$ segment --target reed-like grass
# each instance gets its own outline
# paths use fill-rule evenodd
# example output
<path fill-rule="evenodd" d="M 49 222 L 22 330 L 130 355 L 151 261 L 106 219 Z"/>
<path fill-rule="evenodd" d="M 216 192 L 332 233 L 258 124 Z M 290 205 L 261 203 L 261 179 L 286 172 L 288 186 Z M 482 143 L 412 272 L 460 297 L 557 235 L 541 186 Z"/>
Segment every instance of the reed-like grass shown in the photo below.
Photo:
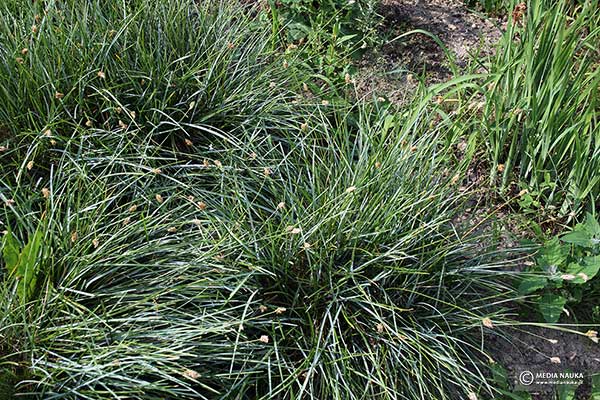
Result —
<path fill-rule="evenodd" d="M 577 4 L 567 1 L 553 2 L 541 0 L 527 2 L 527 8 L 519 21 L 511 20 L 490 66 L 490 74 L 482 89 L 485 97 L 485 105 L 480 124 L 476 128 L 487 147 L 492 161 L 491 176 L 503 191 L 516 176 L 522 183 L 522 189 L 527 189 L 546 206 L 557 207 L 560 216 L 578 215 L 582 209 L 595 210 L 600 196 L 600 128 L 598 124 L 600 75 L 598 45 L 600 41 L 600 9 L 597 1 L 587 1 Z"/>

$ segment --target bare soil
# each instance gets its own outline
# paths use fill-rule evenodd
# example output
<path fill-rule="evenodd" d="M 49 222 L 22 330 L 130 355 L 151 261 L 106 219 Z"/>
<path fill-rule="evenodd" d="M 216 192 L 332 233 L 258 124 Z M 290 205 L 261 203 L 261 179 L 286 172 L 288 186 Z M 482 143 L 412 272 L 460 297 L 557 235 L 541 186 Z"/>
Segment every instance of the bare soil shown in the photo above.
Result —
<path fill-rule="evenodd" d="M 384 18 L 380 32 L 388 43 L 369 52 L 360 63 L 357 84 L 359 93 L 366 97 L 384 97 L 396 104 L 404 104 L 409 101 L 418 84 L 418 78 L 424 74 L 426 84 L 446 81 L 453 76 L 451 62 L 455 63 L 459 70 L 464 70 L 477 53 L 481 58 L 492 54 L 495 45 L 502 35 L 500 27 L 503 21 L 474 13 L 458 0 L 383 0 L 379 12 Z M 454 60 L 450 62 L 445 51 L 430 37 L 420 32 L 398 40 L 392 40 L 402 34 L 415 29 L 427 31 L 437 36 L 443 43 Z"/>
<path fill-rule="evenodd" d="M 600 345 L 594 342 L 588 337 L 555 329 L 525 326 L 525 327 L 505 329 L 503 333 L 507 336 L 506 340 L 499 337 L 488 338 L 488 347 L 493 350 L 495 361 L 507 369 L 510 385 L 517 385 L 519 381 L 519 375 L 526 371 L 532 372 L 559 373 L 569 372 L 582 373 L 584 377 L 584 383 L 577 387 L 575 398 L 579 400 L 589 400 L 591 385 L 591 376 L 600 373 Z M 546 400 L 555 399 L 553 391 L 554 387 L 550 385 L 543 385 L 531 393 L 534 400 Z M 580 327 L 576 330 L 586 331 Z"/>

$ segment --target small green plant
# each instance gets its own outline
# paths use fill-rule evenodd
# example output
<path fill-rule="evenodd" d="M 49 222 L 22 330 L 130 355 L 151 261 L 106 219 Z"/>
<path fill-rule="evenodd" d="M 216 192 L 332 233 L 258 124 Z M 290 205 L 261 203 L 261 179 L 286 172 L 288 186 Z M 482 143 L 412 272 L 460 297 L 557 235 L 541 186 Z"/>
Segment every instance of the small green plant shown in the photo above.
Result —
<path fill-rule="evenodd" d="M 600 400 L 600 373 L 592 376 L 592 380 L 591 378 L 592 384 L 591 396 L 590 400 Z"/>
<path fill-rule="evenodd" d="M 496 389 L 498 393 L 502 395 L 501 399 L 522 400 L 531 400 L 531 394 L 527 392 L 513 390 L 509 384 L 508 373 L 505 367 L 498 363 L 494 363 L 489 366 L 491 372 L 492 380 Z"/>
<path fill-rule="evenodd" d="M 277 2 L 270 0 L 274 37 L 279 37 L 283 45 L 289 51 L 299 49 L 301 54 L 298 58 L 303 60 L 306 65 L 317 74 L 322 76 L 333 83 L 340 83 L 351 70 L 350 63 L 351 58 L 360 55 L 364 49 L 373 44 L 377 15 L 375 11 L 375 1 L 369 0 L 348 1 L 344 0 L 330 0 L 317 2 L 310 0 L 282 0 Z M 303 44 L 299 48 L 295 43 Z"/>
<path fill-rule="evenodd" d="M 546 322 L 553 323 L 558 321 L 567 303 L 577 304 L 581 302 L 583 297 L 583 286 L 592 285 L 591 281 L 597 274 L 600 269 L 600 223 L 589 213 L 583 223 L 579 224 L 570 232 L 560 237 L 556 237 L 546 242 L 540 250 L 535 263 L 525 278 L 521 280 L 518 290 L 523 295 L 532 295 L 537 309 L 542 315 Z"/>
<path fill-rule="evenodd" d="M 18 298 L 24 303 L 31 299 L 34 295 L 36 290 L 41 263 L 39 261 L 42 250 L 43 232 L 38 228 L 25 246 L 21 247 L 12 232 L 9 229 L 4 236 L 2 242 L 2 255 L 4 263 L 8 273 L 8 279 L 14 281 Z"/>

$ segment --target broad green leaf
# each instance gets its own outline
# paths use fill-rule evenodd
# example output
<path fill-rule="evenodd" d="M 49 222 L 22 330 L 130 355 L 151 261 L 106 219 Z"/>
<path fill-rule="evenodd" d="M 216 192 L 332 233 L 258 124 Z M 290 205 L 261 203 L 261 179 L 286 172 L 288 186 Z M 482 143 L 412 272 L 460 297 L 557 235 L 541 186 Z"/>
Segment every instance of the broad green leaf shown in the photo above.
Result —
<path fill-rule="evenodd" d="M 600 270 L 600 256 L 591 256 L 583 258 L 583 265 L 576 263 L 571 263 L 568 267 L 566 271 L 568 275 L 574 276 L 574 278 L 568 282 L 572 283 L 581 284 L 585 283 L 596 276 Z"/>
<path fill-rule="evenodd" d="M 581 231 L 573 231 L 565 235 L 561 238 L 564 242 L 580 246 L 587 247 L 592 247 L 592 243 L 590 235 L 586 232 Z"/>
<path fill-rule="evenodd" d="M 586 216 L 586 221 L 582 224 L 577 224 L 573 231 L 563 236 L 562 239 L 564 242 L 588 248 L 592 248 L 600 244 L 600 224 L 589 212 Z"/>
<path fill-rule="evenodd" d="M 600 400 L 600 372 L 599 374 L 593 375 L 592 378 L 592 396 L 591 400 Z"/>
<path fill-rule="evenodd" d="M 14 274 L 19 260 L 20 251 L 20 247 L 14 236 L 10 230 L 3 236 L 3 258 L 9 274 Z"/>
<path fill-rule="evenodd" d="M 39 269 L 39 256 L 43 238 L 42 231 L 38 228 L 21 252 L 16 270 L 16 276 L 19 280 L 17 288 L 17 293 L 23 302 L 27 302 L 32 295 L 36 287 Z"/>
<path fill-rule="evenodd" d="M 338 39 L 336 43 L 338 45 L 340 45 L 348 41 L 350 41 L 357 37 L 359 35 L 353 34 L 355 35 L 346 35 Z"/>
<path fill-rule="evenodd" d="M 561 400 L 574 400 L 575 398 L 575 394 L 577 387 L 578 386 L 572 385 L 559 385 L 558 388 L 558 399 Z"/>
<path fill-rule="evenodd" d="M 537 259 L 540 266 L 546 271 L 552 273 L 556 272 L 557 269 L 566 262 L 569 250 L 567 246 L 561 245 L 560 241 L 556 237 L 545 243 L 543 247 L 540 251 L 540 254 Z"/>
<path fill-rule="evenodd" d="M 492 373 L 492 378 L 494 382 L 496 387 L 502 389 L 509 389 L 508 376 L 506 369 L 498 363 L 494 363 L 489 366 Z"/>
<path fill-rule="evenodd" d="M 524 279 L 519 286 L 518 291 L 521 294 L 529 294 L 541 289 L 545 288 L 548 283 L 547 278 L 542 276 L 531 276 Z"/>
<path fill-rule="evenodd" d="M 566 300 L 563 296 L 547 293 L 540 297 L 538 301 L 538 307 L 546 322 L 551 323 L 556 323 L 559 319 L 564 307 Z"/>
<path fill-rule="evenodd" d="M 600 238 L 600 223 L 592 214 L 588 213 L 587 212 L 585 224 L 584 225 L 587 232 L 592 236 L 597 237 L 595 238 Z"/>

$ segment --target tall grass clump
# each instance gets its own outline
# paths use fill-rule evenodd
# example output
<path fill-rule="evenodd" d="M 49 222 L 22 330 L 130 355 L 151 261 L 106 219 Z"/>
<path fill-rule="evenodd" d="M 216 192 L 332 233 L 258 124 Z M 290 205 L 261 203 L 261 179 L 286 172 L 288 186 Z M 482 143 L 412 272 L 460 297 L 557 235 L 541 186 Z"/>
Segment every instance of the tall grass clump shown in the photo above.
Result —
<path fill-rule="evenodd" d="M 11 272 L 6 256 L 3 262 L 0 331 L 4 379 L 16 393 L 46 398 L 300 398 L 446 398 L 489 390 L 484 372 L 485 353 L 477 337 L 485 317 L 500 321 L 505 289 L 498 281 L 499 266 L 472 252 L 475 247 L 455 230 L 451 221 L 462 200 L 448 175 L 448 156 L 434 134 L 423 136 L 421 116 L 374 118 L 371 112 L 359 111 L 329 119 L 317 113 L 293 135 L 279 138 L 249 133 L 247 143 L 215 128 L 212 142 L 187 153 L 150 143 L 140 148 L 133 131 L 87 129 L 72 136 L 62 152 L 48 152 L 51 168 L 43 175 L 18 163 L 2 164 L 1 177 L 6 234 L 2 244 L 5 255 L 9 234 L 27 256 L 36 260 L 27 274 Z M 32 254 L 27 244 L 41 234 L 43 245 Z M 22 153 L 33 153 L 36 143 L 23 146 Z M 26 278 L 29 291 L 20 290 Z"/>
<path fill-rule="evenodd" d="M 487 146 L 492 163 L 491 174 L 502 190 L 506 189 L 513 178 L 517 177 L 522 182 L 522 189 L 527 189 L 545 205 L 558 208 L 560 216 L 578 212 L 584 208 L 595 208 L 600 194 L 600 131 L 598 123 L 600 75 L 598 45 L 600 41 L 600 9 L 597 1 L 587 1 L 575 6 L 569 1 L 550 2 L 543 0 L 529 1 L 526 9 L 517 10 L 512 19 L 491 63 L 489 79 L 484 85 L 485 104 L 481 122 L 477 128 Z"/>
<path fill-rule="evenodd" d="M 282 98 L 294 87 L 294 74 L 278 67 L 272 59 L 276 57 L 269 47 L 270 29 L 258 24 L 251 11 L 233 2 L 202 2 L 182 1 L 152 2 L 138 1 L 128 2 L 106 1 L 29 2 L 21 0 L 10 0 L 0 5 L 0 33 L 2 40 L 0 47 L 0 97 L 3 106 L 0 112 L 0 125 L 12 132 L 28 129 L 41 132 L 49 128 L 59 135 L 69 136 L 73 124 L 109 129 L 128 126 L 145 128 L 159 139 L 169 136 L 174 123 L 212 124 L 233 129 L 240 126 L 277 123 L 276 115 L 284 111 Z"/>
<path fill-rule="evenodd" d="M 1 5 L 0 68 L 1 95 L 0 210 L 0 396 L 54 399 L 249 399 L 292 398 L 339 399 L 453 399 L 494 393 L 486 381 L 487 354 L 480 333 L 502 323 L 510 290 L 501 282 L 503 262 L 476 250 L 481 247 L 458 228 L 455 218 L 465 198 L 456 178 L 464 172 L 447 146 L 450 117 L 430 107 L 432 94 L 397 116 L 369 104 L 350 107 L 337 102 L 308 104 L 289 94 L 304 79 L 301 71 L 266 49 L 272 38 L 252 14 L 226 2 L 94 2 L 29 3 L 13 0 Z"/>

